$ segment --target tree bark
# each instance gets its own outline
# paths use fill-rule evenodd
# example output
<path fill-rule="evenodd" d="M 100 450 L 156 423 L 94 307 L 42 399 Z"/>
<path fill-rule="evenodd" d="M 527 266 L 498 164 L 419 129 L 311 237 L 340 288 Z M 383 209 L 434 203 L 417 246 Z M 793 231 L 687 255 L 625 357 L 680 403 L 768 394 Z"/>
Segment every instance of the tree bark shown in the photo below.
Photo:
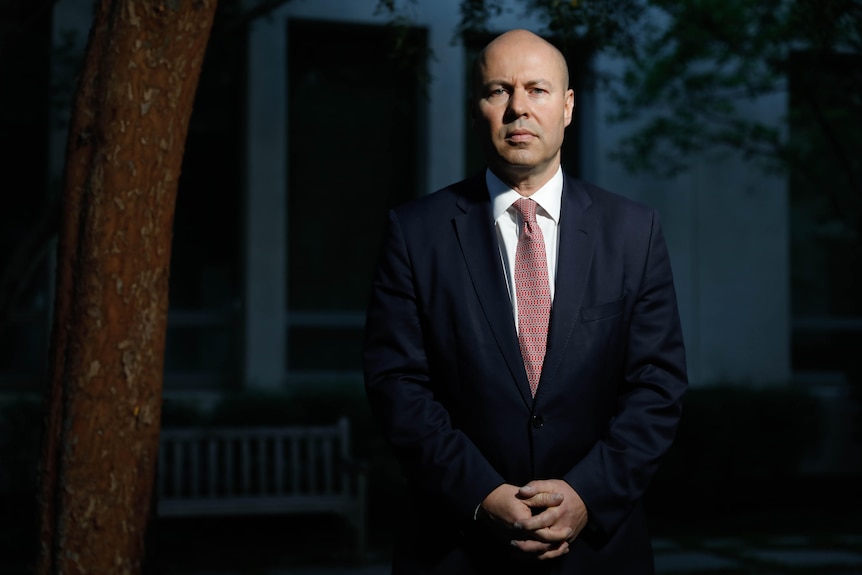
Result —
<path fill-rule="evenodd" d="M 59 247 L 46 428 L 40 488 L 40 549 L 36 573 L 43 575 L 58 573 L 140 573 L 144 553 L 144 538 L 150 514 L 159 435 L 172 229 L 178 180 L 193 100 L 216 7 L 216 0 L 101 0 L 96 8 L 69 132 Z"/>

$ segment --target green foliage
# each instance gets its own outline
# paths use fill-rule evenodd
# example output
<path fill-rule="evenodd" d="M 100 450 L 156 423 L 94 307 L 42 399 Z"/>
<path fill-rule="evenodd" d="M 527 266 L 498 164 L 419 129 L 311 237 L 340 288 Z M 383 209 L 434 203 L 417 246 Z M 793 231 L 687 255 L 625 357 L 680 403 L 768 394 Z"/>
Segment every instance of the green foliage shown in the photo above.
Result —
<path fill-rule="evenodd" d="M 637 0 L 521 0 L 514 2 L 503 0 L 462 0 L 459 4 L 460 17 L 453 41 L 469 46 L 482 45 L 491 34 L 499 30 L 491 30 L 490 23 L 507 12 L 518 10 L 526 17 L 534 17 L 546 26 L 548 31 L 565 49 L 573 47 L 592 53 L 597 49 L 615 53 L 628 53 L 633 50 L 638 38 L 642 17 L 646 9 L 644 2 Z M 389 16 L 392 22 L 399 25 L 408 24 L 412 19 L 410 7 L 416 4 L 418 0 L 378 0 L 375 14 Z"/>
<path fill-rule="evenodd" d="M 797 143 L 789 139 L 790 132 L 741 113 L 741 107 L 756 99 L 783 93 L 787 88 L 796 52 L 860 54 L 862 43 L 862 6 L 857 2 L 842 0 L 806 1 L 767 0 L 759 3 L 745 0 L 699 0 L 688 2 L 650 1 L 654 24 L 626 59 L 626 71 L 614 95 L 620 111 L 612 118 L 618 121 L 642 121 L 646 113 L 650 116 L 614 154 L 627 168 L 673 175 L 686 169 L 691 152 L 720 147 L 741 151 L 747 159 L 762 160 L 764 168 L 801 169 L 807 156 L 798 149 L 798 142 L 809 142 L 824 125 L 800 133 Z M 834 115 L 843 109 L 833 103 L 813 102 L 807 113 Z M 842 112 L 856 118 L 861 117 L 858 97 Z"/>
<path fill-rule="evenodd" d="M 794 314 L 801 316 L 858 316 L 862 311 L 858 270 L 862 262 L 862 124 L 862 6 L 859 0 L 694 0 L 683 2 L 672 0 L 519 0 L 515 2 L 462 0 L 461 40 L 488 33 L 488 20 L 516 6 L 545 25 L 567 54 L 583 54 L 586 59 L 599 52 L 616 57 L 619 72 L 602 71 L 603 77 L 587 77 L 606 86 L 615 105 L 609 120 L 627 124 L 628 133 L 609 154 L 629 171 L 672 177 L 689 170 L 693 158 L 708 151 L 735 154 L 766 173 L 780 172 L 790 181 Z"/>
<path fill-rule="evenodd" d="M 860 131 L 851 139 L 835 138 L 836 126 L 857 124 L 862 115 L 861 90 L 831 85 L 827 74 L 808 72 L 808 93 L 846 93 L 845 99 L 815 98 L 805 104 L 802 111 L 816 120 L 803 125 L 797 122 L 794 130 L 746 115 L 743 107 L 758 99 L 786 93 L 796 54 L 839 54 L 862 58 L 862 5 L 856 0 L 695 0 L 680 2 L 673 0 L 517 0 L 461 0 L 461 20 L 455 38 L 469 46 L 490 34 L 489 22 L 506 11 L 522 8 L 524 15 L 538 19 L 566 50 L 574 48 L 590 55 L 600 52 L 619 57 L 625 71 L 610 84 L 617 109 L 611 120 L 632 123 L 635 129 L 611 155 L 632 172 L 647 171 L 670 177 L 687 169 L 692 153 L 713 149 L 732 149 L 767 170 L 780 170 L 803 174 L 828 190 L 834 185 L 834 169 L 825 179 L 810 167 L 812 146 L 839 159 L 837 168 L 858 205 L 862 191 L 859 163 Z M 377 13 L 405 15 L 404 6 L 417 0 L 380 0 Z M 849 214 L 862 213 L 862 206 L 854 205 Z"/>
<path fill-rule="evenodd" d="M 778 134 L 771 126 L 758 123 L 751 125 L 739 116 L 737 106 L 741 99 L 752 98 L 774 92 L 780 88 L 785 47 L 774 42 L 781 36 L 782 23 L 776 20 L 781 0 L 753 3 L 743 0 L 682 2 L 654 1 L 657 23 L 630 56 L 622 82 L 614 94 L 619 110 L 614 119 L 620 121 L 639 120 L 645 111 L 654 113 L 643 127 L 626 140 L 616 155 L 631 171 L 646 170 L 672 175 L 685 169 L 690 153 L 717 146 L 725 146 L 743 150 L 746 154 L 762 156 L 777 152 Z"/>
<path fill-rule="evenodd" d="M 460 4 L 460 21 L 455 33 L 455 41 L 461 42 L 466 46 L 481 46 L 493 32 L 488 26 L 489 20 L 502 14 L 505 2 L 501 0 L 463 0 Z"/>
<path fill-rule="evenodd" d="M 646 4 L 638 0 L 524 0 L 525 12 L 531 15 L 538 15 L 547 25 L 549 33 L 566 46 L 587 50 L 591 52 L 598 50 L 613 54 L 627 54 L 634 50 L 641 32 L 643 19 L 646 9 Z"/>

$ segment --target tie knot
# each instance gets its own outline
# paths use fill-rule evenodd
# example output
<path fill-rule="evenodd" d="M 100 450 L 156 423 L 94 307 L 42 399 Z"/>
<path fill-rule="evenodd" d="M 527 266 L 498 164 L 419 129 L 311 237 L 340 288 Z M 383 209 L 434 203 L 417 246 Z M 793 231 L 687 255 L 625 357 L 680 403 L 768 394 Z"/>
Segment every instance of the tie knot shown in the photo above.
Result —
<path fill-rule="evenodd" d="M 536 208 L 537 204 L 534 200 L 527 198 L 521 198 L 512 203 L 519 212 L 525 222 L 529 222 L 531 223 L 536 222 Z"/>

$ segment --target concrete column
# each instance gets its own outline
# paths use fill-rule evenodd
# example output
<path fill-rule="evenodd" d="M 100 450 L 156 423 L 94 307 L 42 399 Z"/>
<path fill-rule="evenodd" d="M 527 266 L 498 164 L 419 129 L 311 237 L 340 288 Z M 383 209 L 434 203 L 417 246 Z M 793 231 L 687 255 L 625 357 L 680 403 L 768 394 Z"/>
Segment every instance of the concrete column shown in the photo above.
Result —
<path fill-rule="evenodd" d="M 286 337 L 286 315 L 287 137 L 287 64 L 285 19 L 277 12 L 270 17 L 256 20 L 251 26 L 248 48 L 248 84 L 245 228 L 244 318 L 245 348 L 243 370 L 245 387 L 271 388 L 281 385 L 285 377 Z"/>
<path fill-rule="evenodd" d="M 426 156 L 426 192 L 432 192 L 463 178 L 465 174 L 465 134 L 468 88 L 465 84 L 465 50 L 461 44 L 452 44 L 453 31 L 457 25 L 458 10 L 449 4 L 445 11 L 440 4 L 436 4 L 437 14 L 427 14 L 429 25 L 429 46 L 434 56 L 428 63 L 429 73 L 432 80 L 428 88 L 427 115 L 426 121 L 428 138 L 422 145 L 427 146 Z"/>
<path fill-rule="evenodd" d="M 790 285 L 788 192 L 786 177 L 766 174 L 736 155 L 721 157 L 704 157 L 693 168 L 694 192 L 697 196 L 697 243 L 699 255 L 697 259 L 698 327 L 703 380 L 710 382 L 785 384 L 790 381 Z"/>

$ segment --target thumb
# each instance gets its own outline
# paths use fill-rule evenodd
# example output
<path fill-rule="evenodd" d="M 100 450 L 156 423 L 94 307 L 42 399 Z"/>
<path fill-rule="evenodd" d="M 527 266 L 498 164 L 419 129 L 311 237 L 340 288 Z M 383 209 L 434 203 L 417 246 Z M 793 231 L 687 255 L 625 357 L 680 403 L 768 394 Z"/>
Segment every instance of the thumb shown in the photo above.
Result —
<path fill-rule="evenodd" d="M 527 498 L 532 497 L 541 492 L 549 492 L 559 491 L 554 489 L 554 485 L 551 481 L 534 480 L 519 488 L 518 496 Z"/>

